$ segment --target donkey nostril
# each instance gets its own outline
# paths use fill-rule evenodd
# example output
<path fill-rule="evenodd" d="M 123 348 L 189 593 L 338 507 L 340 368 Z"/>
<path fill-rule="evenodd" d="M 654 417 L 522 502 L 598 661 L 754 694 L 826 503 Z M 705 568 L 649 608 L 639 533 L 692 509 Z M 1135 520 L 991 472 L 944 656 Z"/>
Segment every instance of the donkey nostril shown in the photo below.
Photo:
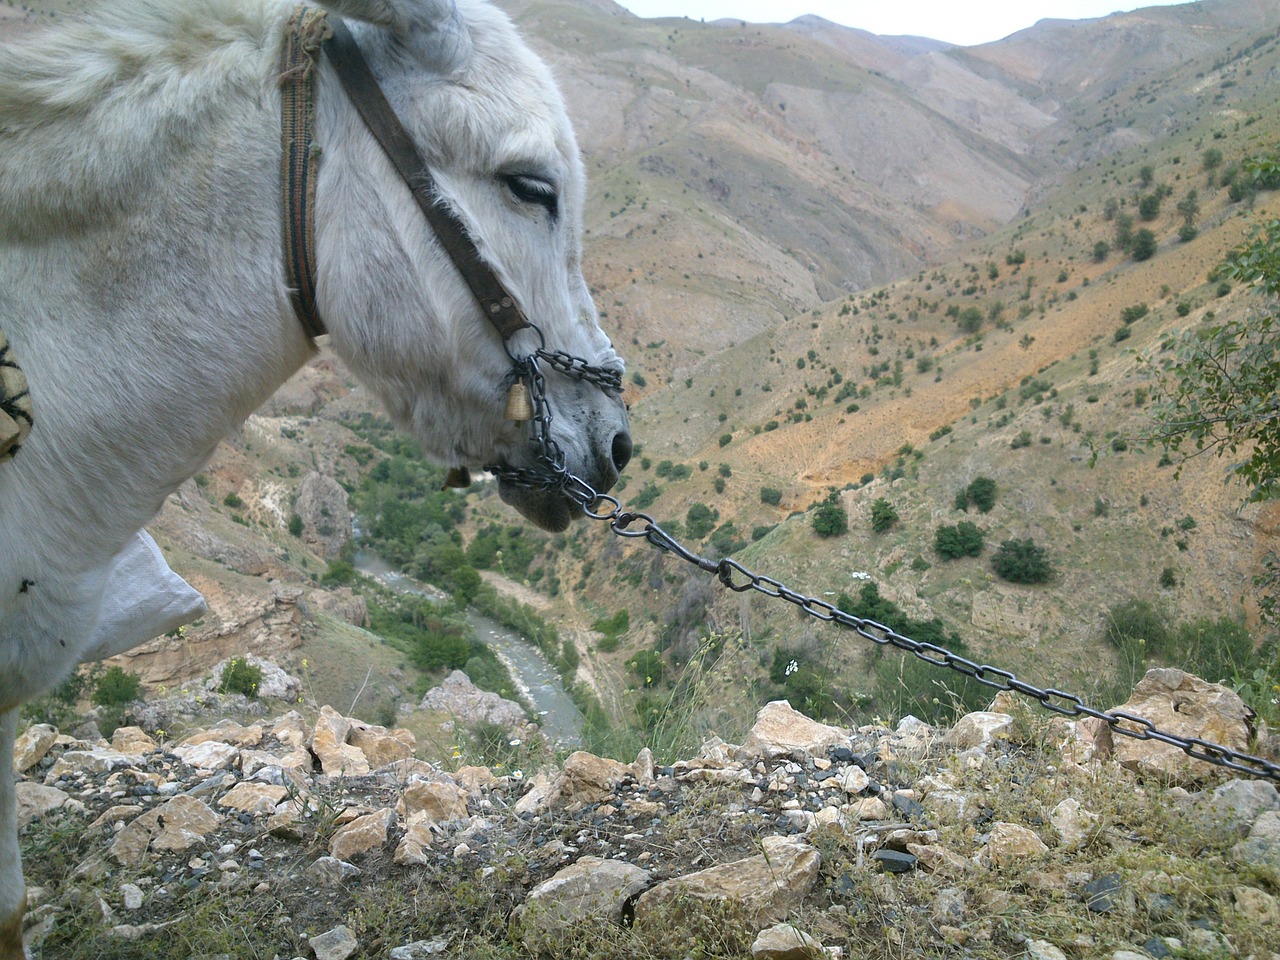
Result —
<path fill-rule="evenodd" d="M 624 469 L 631 459 L 633 451 L 633 445 L 629 434 L 624 431 L 616 434 L 613 440 L 611 452 L 612 460 L 616 469 L 620 473 Z"/>

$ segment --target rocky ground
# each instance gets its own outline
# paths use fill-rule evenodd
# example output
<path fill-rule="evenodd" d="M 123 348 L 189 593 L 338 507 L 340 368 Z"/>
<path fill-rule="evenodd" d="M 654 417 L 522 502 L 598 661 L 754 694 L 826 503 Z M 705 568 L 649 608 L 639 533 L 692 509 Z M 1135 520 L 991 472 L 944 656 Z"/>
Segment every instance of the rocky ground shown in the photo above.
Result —
<path fill-rule="evenodd" d="M 1280 959 L 1280 794 L 1272 782 L 1230 778 L 1157 742 L 1116 749 L 1105 727 L 1045 718 L 1003 696 L 945 731 L 907 717 L 893 729 L 875 723 L 848 730 L 817 724 L 778 701 L 763 708 L 744 744 L 708 740 L 699 756 L 664 766 L 645 750 L 630 764 L 578 752 L 535 771 L 539 752 L 512 736 L 505 764 L 474 765 L 461 747 L 446 763 L 421 761 L 412 734 L 346 718 L 326 706 L 312 722 L 295 712 L 257 723 L 219 722 L 171 741 L 160 731 L 125 726 L 106 739 L 76 739 L 40 724 L 23 733 L 17 760 L 29 893 L 28 938 L 37 958 L 419 958 L 423 957 L 772 958 L 959 957 Z M 1187 723 L 1226 742 L 1249 735 L 1247 714 L 1226 690 L 1173 671 L 1152 671 L 1139 692 L 1151 711 L 1163 704 Z"/>

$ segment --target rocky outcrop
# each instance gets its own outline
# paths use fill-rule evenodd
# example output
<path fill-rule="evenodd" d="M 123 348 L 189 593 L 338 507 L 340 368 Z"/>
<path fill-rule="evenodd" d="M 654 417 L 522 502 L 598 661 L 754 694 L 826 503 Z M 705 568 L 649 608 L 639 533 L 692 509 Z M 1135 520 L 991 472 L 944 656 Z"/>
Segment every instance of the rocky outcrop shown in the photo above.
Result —
<path fill-rule="evenodd" d="M 1080 954 L 1078 939 L 1047 937 L 1031 920 L 1049 897 L 1059 926 L 1078 913 L 1082 930 L 1110 915 L 1126 930 L 1185 928 L 1203 955 L 1232 955 L 1231 940 L 1280 917 L 1280 902 L 1261 879 L 1280 866 L 1280 794 L 1271 782 L 1232 779 L 1196 794 L 1118 763 L 1099 749 L 1083 764 L 1072 758 L 1071 723 L 1042 728 L 1032 737 L 999 708 L 970 715 L 947 731 L 908 717 L 892 729 L 873 723 L 837 733 L 775 702 L 762 709 L 743 747 L 711 737 L 695 757 L 662 766 L 646 750 L 630 765 L 582 751 L 529 777 L 523 770 L 464 766 L 452 772 L 414 757 L 414 737 L 323 709 L 314 722 L 292 712 L 270 722 L 223 722 L 189 733 L 177 744 L 136 728 L 119 728 L 111 740 L 76 740 L 44 726 L 27 729 L 18 798 L 24 832 L 85 823 L 64 887 L 32 892 L 29 937 L 37 945 L 58 920 L 86 922 L 84 886 L 106 931 L 81 930 L 80 936 L 145 937 L 190 921 L 183 900 L 162 892 L 180 888 L 254 904 L 275 897 L 277 911 L 312 919 L 259 931 L 279 956 L 429 956 L 477 934 L 477 911 L 511 904 L 511 933 L 532 954 L 564 955 L 572 938 L 593 937 L 607 956 L 612 942 L 649 943 L 668 952 L 707 934 L 738 944 L 722 954 L 776 959 L 855 956 L 861 935 L 883 936 L 887 914 L 927 917 L 925 955 L 942 955 L 963 944 L 992 953 L 1052 957 Z M 326 915 L 327 889 L 353 885 L 394 895 L 400 882 L 458 892 L 434 903 L 433 939 L 389 943 L 371 926 L 346 927 L 345 907 Z M 1159 839 L 1137 826 L 1145 815 L 1197 826 L 1194 862 L 1161 853 L 1159 871 L 1142 869 Z M 1179 943 L 1153 934 L 1128 950 L 1176 951 Z M 1219 877 L 1223 902 L 1206 904 L 1205 883 Z M 1199 882 L 1179 876 L 1209 858 Z M 1127 952 L 1109 950 L 1088 955 L 1127 960 Z M 1180 683 L 1190 697 L 1219 695 Z"/>
<path fill-rule="evenodd" d="M 331 477 L 313 471 L 306 474 L 299 484 L 294 505 L 294 511 L 302 520 L 301 539 L 326 560 L 336 559 L 352 536 L 352 524 L 347 492 Z"/>
<path fill-rule="evenodd" d="M 516 730 L 528 722 L 524 708 L 489 691 L 482 691 L 472 683 L 465 673 L 460 670 L 454 670 L 438 685 L 427 691 L 419 705 L 419 709 L 440 711 L 449 715 L 468 726 L 483 722 L 498 724 L 510 730 Z"/>
<path fill-rule="evenodd" d="M 1172 668 L 1159 668 L 1148 671 L 1126 703 L 1113 709 L 1145 718 L 1166 733 L 1185 738 L 1196 738 L 1219 744 L 1238 752 L 1249 752 L 1251 711 L 1234 691 Z M 1192 785 L 1212 776 L 1212 768 L 1194 760 L 1178 747 L 1158 741 L 1116 736 L 1114 740 L 1114 757 L 1125 767 L 1145 775 L 1164 778 L 1171 782 Z"/>
<path fill-rule="evenodd" d="M 191 583 L 205 596 L 210 608 L 209 614 L 196 624 L 178 631 L 176 635 L 160 637 L 107 661 L 139 676 L 149 687 L 172 686 L 210 671 L 218 664 L 232 657 L 251 655 L 272 661 L 301 645 L 303 616 L 299 606 L 302 589 L 275 584 L 264 584 L 260 594 L 228 593 L 210 581 L 192 576 Z"/>

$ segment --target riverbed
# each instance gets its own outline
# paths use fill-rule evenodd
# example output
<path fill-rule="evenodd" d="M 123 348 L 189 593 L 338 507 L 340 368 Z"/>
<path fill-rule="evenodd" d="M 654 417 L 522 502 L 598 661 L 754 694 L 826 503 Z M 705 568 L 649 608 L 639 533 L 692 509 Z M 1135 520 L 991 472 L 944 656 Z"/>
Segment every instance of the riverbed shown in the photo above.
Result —
<path fill-rule="evenodd" d="M 511 675 L 523 698 L 532 706 L 544 735 L 556 746 L 569 747 L 580 745 L 584 719 L 562 684 L 559 674 L 535 645 L 493 620 L 468 608 L 465 615 L 480 640 L 490 646 Z M 432 586 L 415 580 L 394 569 L 372 551 L 361 550 L 356 553 L 354 565 L 359 570 L 398 592 L 421 596 L 437 601 L 447 600 L 449 595 Z"/>

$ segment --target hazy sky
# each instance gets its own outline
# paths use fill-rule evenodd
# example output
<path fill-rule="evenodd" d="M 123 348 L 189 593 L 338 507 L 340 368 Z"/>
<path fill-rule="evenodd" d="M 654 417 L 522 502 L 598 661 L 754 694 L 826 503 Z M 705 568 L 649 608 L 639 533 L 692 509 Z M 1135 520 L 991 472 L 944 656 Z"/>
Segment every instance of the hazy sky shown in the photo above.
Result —
<path fill-rule="evenodd" d="M 693 19 L 737 18 L 753 22 L 785 22 L 805 13 L 814 13 L 832 21 L 883 35 L 912 34 L 963 45 L 971 45 L 1001 39 L 1044 18 L 1081 19 L 1105 16 L 1111 13 L 1171 3 L 1179 0 L 1147 0 L 1138 3 L 1125 0 L 979 0 L 975 4 L 956 0 L 618 0 L 626 8 L 641 17 L 687 16 Z"/>

